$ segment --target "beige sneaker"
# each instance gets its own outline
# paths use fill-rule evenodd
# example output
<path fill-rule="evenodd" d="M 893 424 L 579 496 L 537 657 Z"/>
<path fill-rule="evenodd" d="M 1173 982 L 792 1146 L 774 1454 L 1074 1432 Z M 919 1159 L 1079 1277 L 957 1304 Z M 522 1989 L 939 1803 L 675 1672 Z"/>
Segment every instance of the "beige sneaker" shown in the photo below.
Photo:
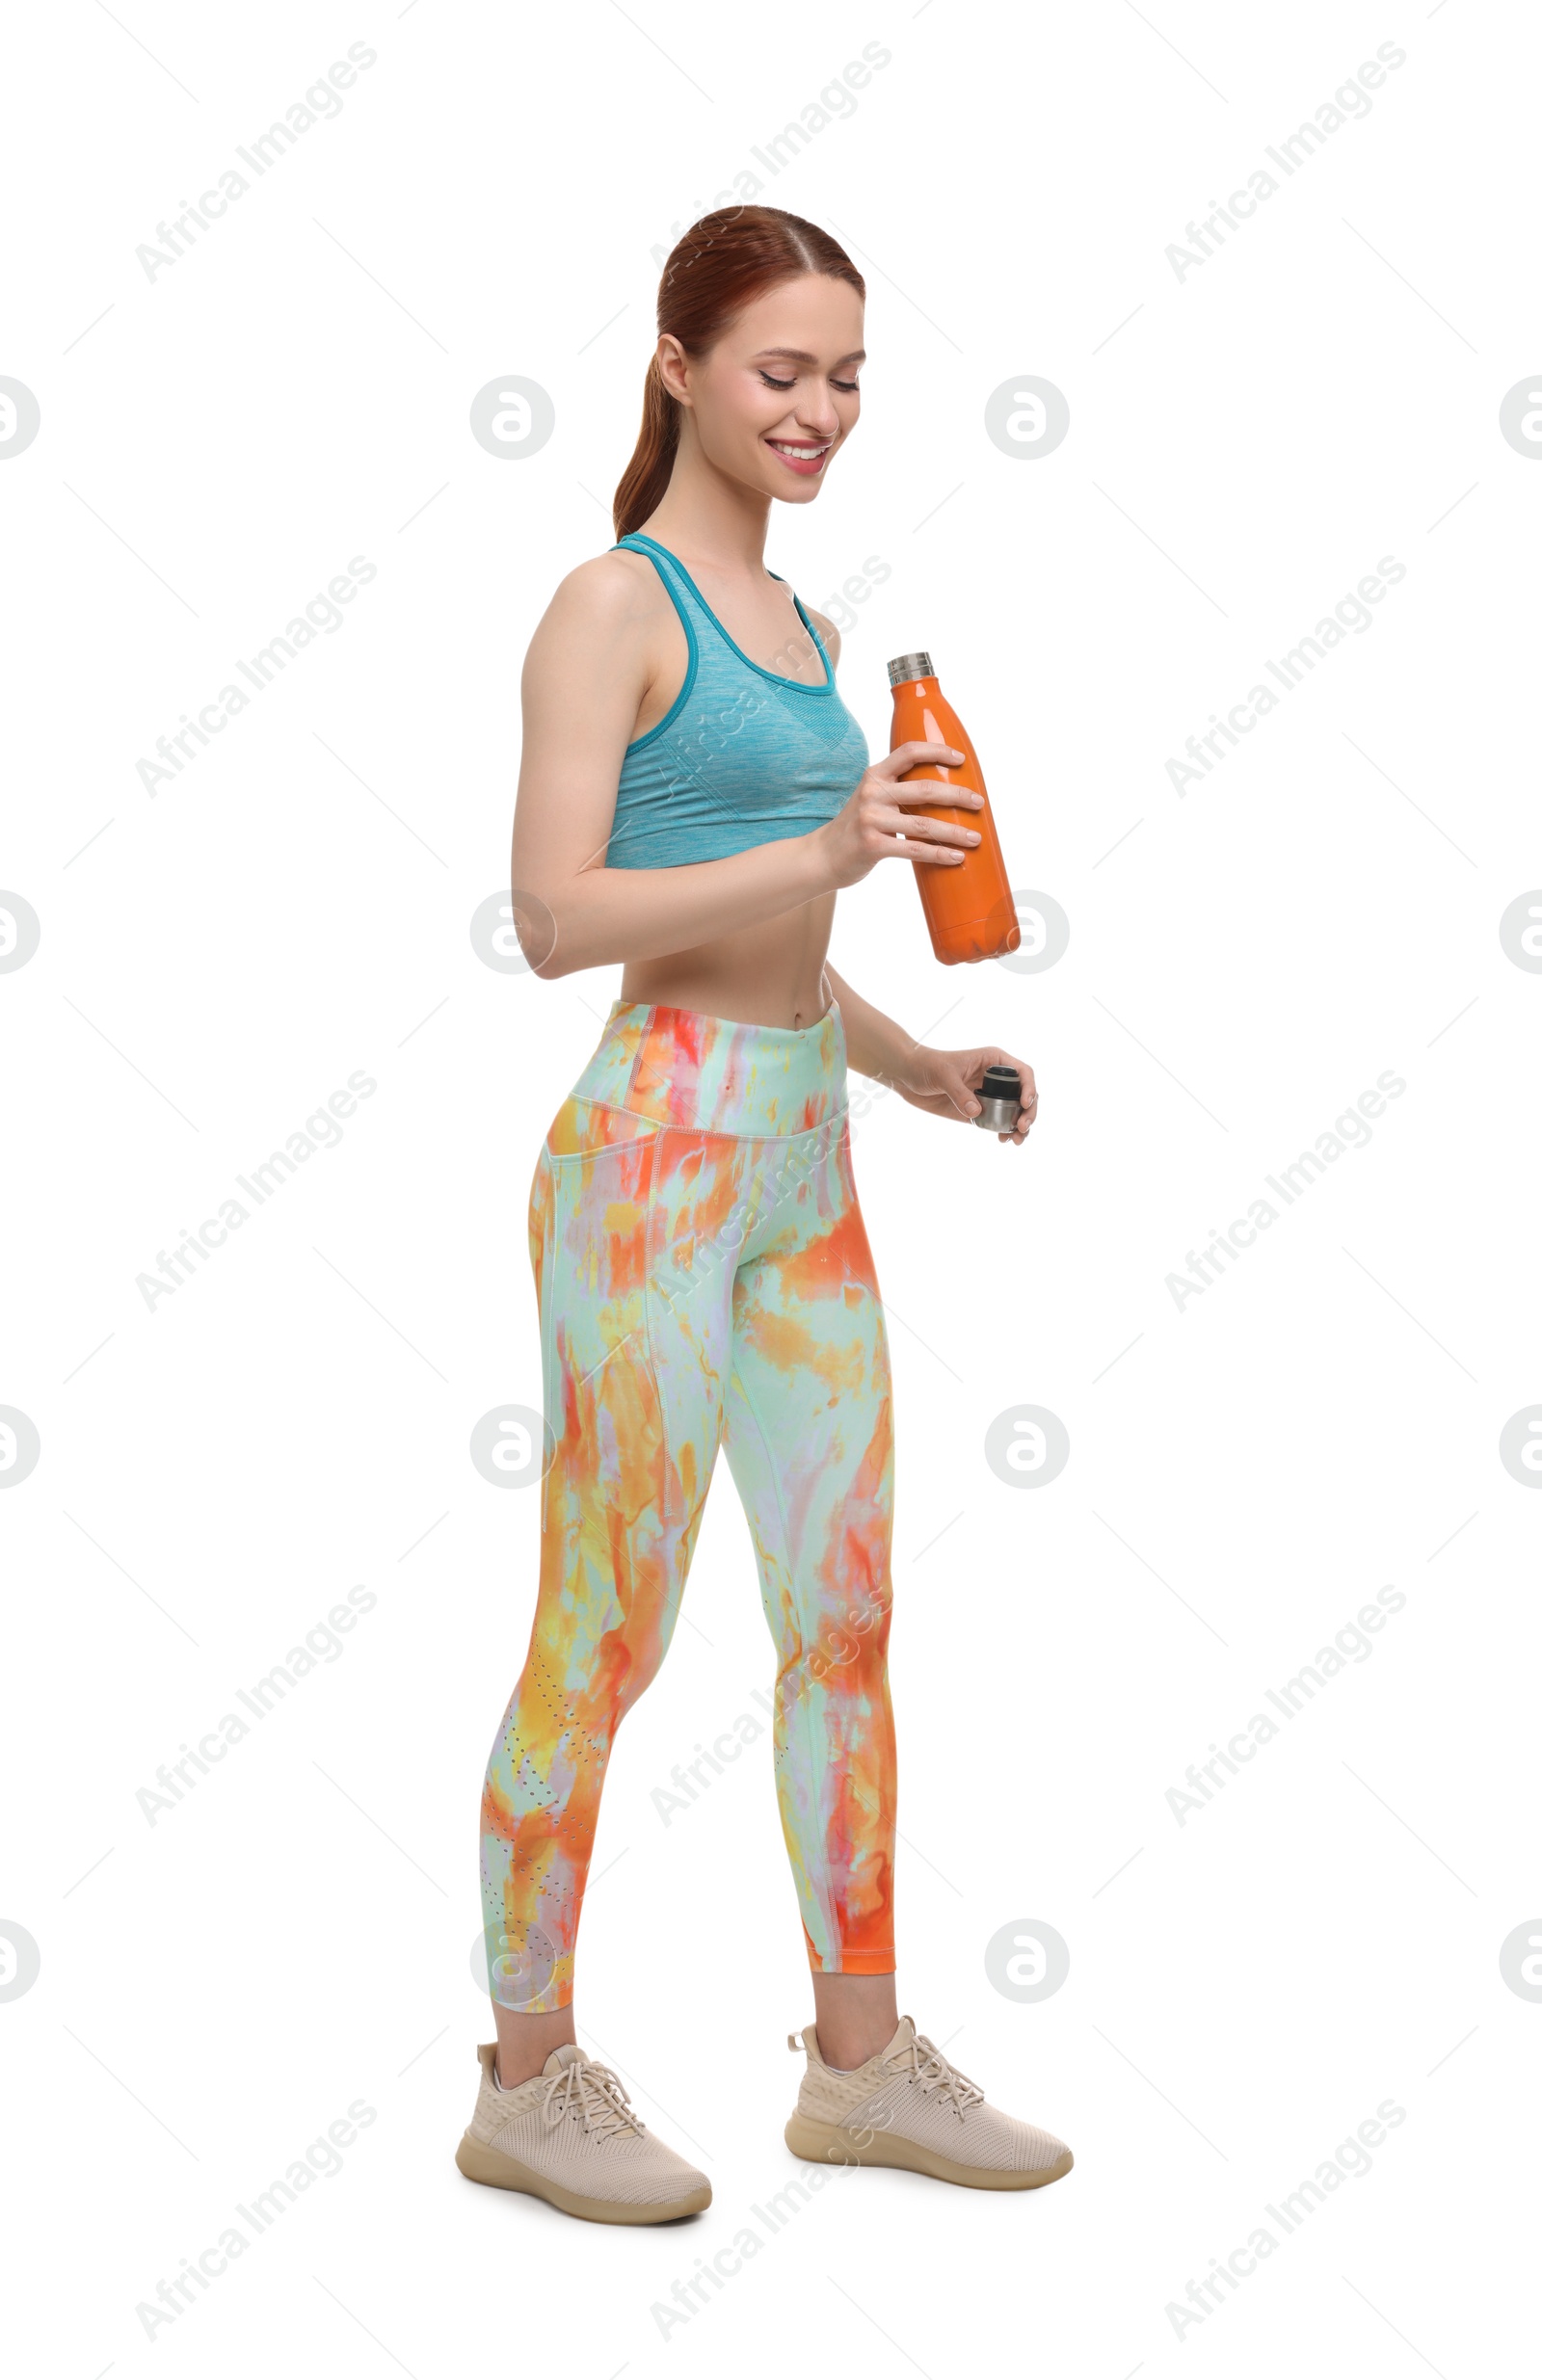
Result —
<path fill-rule="evenodd" d="M 906 2016 L 887 2048 L 851 2074 L 830 2069 L 822 2060 L 812 2025 L 788 2036 L 788 2048 L 807 2050 L 807 2070 L 784 2136 L 790 2150 L 807 2161 L 899 2167 L 951 2182 L 990 2189 L 1026 2189 L 1051 2182 L 1072 2170 L 1073 2152 L 1057 2137 L 987 2105 L 981 2088 L 956 2070 Z"/>
<path fill-rule="evenodd" d="M 654 2137 L 631 2108 L 625 2088 L 611 2070 L 586 2058 L 573 2043 L 553 2049 L 540 2075 L 505 2092 L 496 2081 L 496 2044 L 478 2048 L 481 2077 L 475 2110 L 455 2155 L 460 2172 L 473 2181 L 540 2197 L 570 2214 L 594 2221 L 625 2224 L 664 2222 L 706 2208 L 712 2196 L 708 2179 Z"/>

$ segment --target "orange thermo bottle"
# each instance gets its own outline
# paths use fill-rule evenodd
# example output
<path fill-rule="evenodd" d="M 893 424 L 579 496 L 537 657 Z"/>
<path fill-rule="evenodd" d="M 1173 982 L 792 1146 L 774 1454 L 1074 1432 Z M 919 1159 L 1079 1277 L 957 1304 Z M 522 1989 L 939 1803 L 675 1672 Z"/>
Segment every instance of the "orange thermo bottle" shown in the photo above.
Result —
<path fill-rule="evenodd" d="M 985 799 L 982 808 L 949 807 L 943 796 L 917 814 L 973 827 L 981 835 L 979 844 L 970 848 L 960 865 L 915 862 L 915 872 L 936 959 L 944 965 L 974 962 L 1018 949 L 1022 934 L 980 765 L 970 738 L 942 692 L 928 653 L 902 655 L 888 664 L 893 698 L 891 751 L 910 740 L 948 745 L 967 755 L 961 768 L 926 765 L 910 770 L 900 781 L 935 780 L 977 790 Z"/>

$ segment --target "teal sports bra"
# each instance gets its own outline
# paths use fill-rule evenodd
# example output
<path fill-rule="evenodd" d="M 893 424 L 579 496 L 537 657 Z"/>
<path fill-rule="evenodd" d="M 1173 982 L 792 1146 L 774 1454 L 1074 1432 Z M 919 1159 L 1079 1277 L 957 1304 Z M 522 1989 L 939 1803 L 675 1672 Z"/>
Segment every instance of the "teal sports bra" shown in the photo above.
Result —
<path fill-rule="evenodd" d="M 825 684 L 814 687 L 758 666 L 731 639 L 681 563 L 654 540 L 635 532 L 618 543 L 653 561 L 683 626 L 689 656 L 683 685 L 663 721 L 625 748 L 606 859 L 609 867 L 651 868 L 720 859 L 764 843 L 798 836 L 834 818 L 848 801 L 869 761 L 864 732 L 841 701 L 824 643 L 795 595 L 796 611 L 824 661 Z"/>

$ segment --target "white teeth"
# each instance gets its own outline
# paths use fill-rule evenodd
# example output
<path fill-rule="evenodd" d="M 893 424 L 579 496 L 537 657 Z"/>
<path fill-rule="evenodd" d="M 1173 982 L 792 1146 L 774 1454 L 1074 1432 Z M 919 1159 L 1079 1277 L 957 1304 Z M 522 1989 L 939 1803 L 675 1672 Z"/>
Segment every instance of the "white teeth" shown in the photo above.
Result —
<path fill-rule="evenodd" d="M 775 450 L 800 460 L 814 460 L 828 451 L 828 443 L 820 446 L 809 446 L 797 445 L 769 439 Z"/>

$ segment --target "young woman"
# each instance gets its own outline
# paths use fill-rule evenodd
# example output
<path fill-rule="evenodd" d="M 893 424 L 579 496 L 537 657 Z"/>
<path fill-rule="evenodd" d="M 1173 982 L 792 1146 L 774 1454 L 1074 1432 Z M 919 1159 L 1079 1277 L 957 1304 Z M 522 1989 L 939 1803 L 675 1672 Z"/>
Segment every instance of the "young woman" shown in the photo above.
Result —
<path fill-rule="evenodd" d="M 932 789 L 897 781 L 914 765 L 962 761 L 949 747 L 910 742 L 874 763 L 834 683 L 839 638 L 761 559 L 772 503 L 811 504 L 859 417 L 864 281 L 836 242 L 800 217 L 750 205 L 705 216 L 680 239 L 663 272 L 639 445 L 615 495 L 616 546 L 565 578 L 532 639 L 522 676 L 524 736 L 512 857 L 522 942 L 544 977 L 623 962 L 621 995 L 541 1151 L 529 1204 L 547 1423 L 538 1600 L 527 1659 L 492 1751 L 482 1807 L 482 1884 L 497 2043 L 481 2048 L 478 2102 L 456 2161 L 474 2180 L 533 2193 L 592 2220 L 658 2222 L 706 2206 L 708 2181 L 644 2128 L 615 2076 L 577 2049 L 572 2011 L 574 1943 L 607 1759 L 621 1720 L 656 1674 L 670 1642 L 719 1445 L 746 1507 L 777 1658 L 774 1769 L 817 2013 L 787 2142 L 800 2156 L 899 2165 L 974 2186 L 1020 2189 L 1057 2179 L 1073 2161 L 1061 2141 L 1000 2112 L 896 2008 L 891 1914 L 896 1758 L 887 1676 L 893 1445 L 889 1354 L 876 1277 L 856 1196 L 846 1118 L 847 1063 L 932 1116 L 969 1122 L 987 1064 L 1018 1066 L 1025 1093 L 1015 1146 L 1037 1112 L 1031 1069 L 997 1046 L 944 1050 L 917 1045 L 826 963 L 836 898 L 884 860 L 955 866 L 978 832 L 917 815 Z"/>

